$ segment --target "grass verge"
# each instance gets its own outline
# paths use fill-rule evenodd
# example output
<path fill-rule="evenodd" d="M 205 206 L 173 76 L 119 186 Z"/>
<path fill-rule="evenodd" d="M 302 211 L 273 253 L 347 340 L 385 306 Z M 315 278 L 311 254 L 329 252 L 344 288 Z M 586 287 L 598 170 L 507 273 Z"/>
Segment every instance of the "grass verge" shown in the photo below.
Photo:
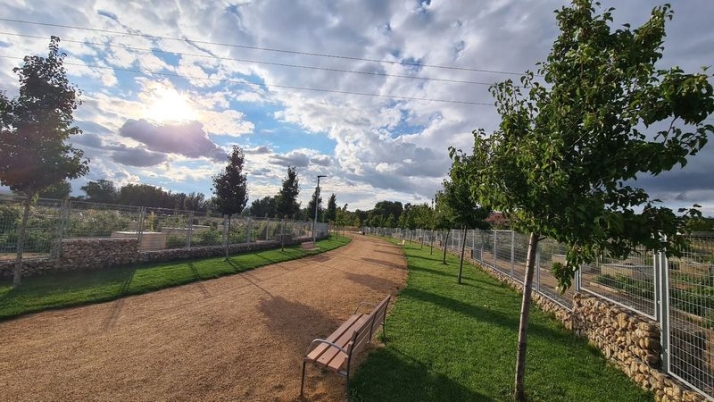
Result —
<path fill-rule="evenodd" d="M 457 285 L 458 260 L 449 254 L 446 266 L 441 263 L 441 253 L 437 250 L 430 256 L 428 247 L 419 251 L 419 245 L 406 244 L 405 248 L 409 272 L 407 286 L 399 295 L 386 327 L 386 346 L 371 353 L 351 381 L 351 397 L 356 401 L 512 401 L 518 326 L 521 296 L 471 264 L 464 266 L 465 277 L 462 285 Z M 623 373 L 606 361 L 599 351 L 566 329 L 553 317 L 534 307 L 530 317 L 526 372 L 526 389 L 529 401 L 653 401 L 653 396 L 643 391 Z"/>
<path fill-rule="evenodd" d="M 284 251 L 277 249 L 234 255 L 226 262 L 223 256 L 214 258 L 112 268 L 108 269 L 55 274 L 46 276 L 25 278 L 18 288 L 13 289 L 9 281 L 0 282 L 0 320 L 16 317 L 28 313 L 113 300 L 124 297 L 237 273 L 263 266 L 295 259 L 331 250 L 347 244 L 351 240 L 347 237 L 333 235 L 328 239 L 317 242 L 318 250 L 305 251 L 299 246 L 286 247 Z"/>

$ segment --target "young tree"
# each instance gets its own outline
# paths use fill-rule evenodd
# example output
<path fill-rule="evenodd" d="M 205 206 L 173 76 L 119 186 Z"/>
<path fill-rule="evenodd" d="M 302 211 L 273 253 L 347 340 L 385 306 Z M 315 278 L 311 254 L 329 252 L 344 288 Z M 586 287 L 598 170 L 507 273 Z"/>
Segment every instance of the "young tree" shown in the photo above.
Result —
<path fill-rule="evenodd" d="M 446 254 L 448 246 L 448 242 L 451 229 L 454 225 L 453 212 L 443 191 L 439 191 L 436 195 L 436 203 L 434 221 L 434 228 L 441 231 L 442 230 L 446 232 L 443 244 L 443 256 L 442 263 L 446 265 Z"/>
<path fill-rule="evenodd" d="M 25 56 L 23 67 L 13 69 L 20 81 L 19 97 L 11 100 L 0 93 L 0 184 L 8 186 L 11 190 L 24 196 L 24 211 L 18 231 L 17 261 L 14 269 L 13 286 L 20 285 L 25 234 L 31 205 L 38 193 L 67 179 L 74 179 L 84 175 L 89 171 L 88 160 L 83 158 L 83 152 L 65 143 L 71 135 L 80 134 L 81 130 L 74 124 L 73 112 L 82 103 L 79 99 L 80 91 L 68 81 L 63 63 L 65 56 L 59 52 L 59 37 L 51 36 L 48 57 Z"/>
<path fill-rule="evenodd" d="M 288 167 L 287 176 L 283 182 L 282 187 L 275 201 L 275 207 L 278 218 L 289 218 L 294 219 L 300 211 L 300 204 L 296 201 L 300 191 L 299 187 L 299 183 L 296 171 L 294 167 Z"/>
<path fill-rule="evenodd" d="M 513 227 L 530 233 L 529 247 L 520 320 L 514 395 L 519 400 L 525 399 L 524 380 L 527 332 L 536 249 L 539 241 L 548 236 L 568 246 L 567 264 L 552 264 L 562 291 L 569 286 L 575 271 L 581 264 L 591 262 L 601 253 L 623 258 L 641 244 L 650 250 L 664 250 L 669 255 L 679 254 L 686 241 L 678 233 L 686 219 L 651 199 L 645 190 L 634 187 L 634 180 L 641 174 L 656 175 L 686 162 L 687 156 L 696 154 L 706 142 L 714 127 L 702 123 L 714 110 L 714 98 L 707 74 L 685 74 L 681 69 L 657 70 L 654 65 L 662 56 L 665 23 L 673 14 L 669 6 L 656 7 L 643 26 L 633 30 L 627 25 L 612 32 L 610 26 L 613 8 L 597 14 L 590 0 L 575 0 L 572 6 L 557 11 L 557 20 L 561 31 L 546 62 L 541 64 L 538 72 L 547 84 L 538 83 L 531 72 L 522 77 L 520 89 L 508 80 L 491 88 L 502 121 L 497 131 L 488 136 L 481 130 L 475 132 L 474 158 L 466 162 L 472 182 L 472 189 L 482 204 L 507 213 Z M 464 157 L 455 153 L 455 161 Z"/>
<path fill-rule="evenodd" d="M 246 174 L 243 173 L 244 155 L 243 150 L 239 147 L 234 145 L 232 153 L 228 158 L 229 162 L 225 168 L 224 172 L 213 176 L 213 190 L 216 197 L 215 202 L 217 209 L 223 214 L 228 216 L 228 226 L 227 230 L 230 230 L 231 218 L 233 214 L 240 214 L 245 207 L 248 197 Z M 226 261 L 228 258 L 228 243 L 226 240 L 225 245 Z"/>
<path fill-rule="evenodd" d="M 333 192 L 330 197 L 328 201 L 328 204 L 325 217 L 328 222 L 333 222 L 336 220 L 337 216 L 336 195 Z"/>
<path fill-rule="evenodd" d="M 487 229 L 491 226 L 486 221 L 492 211 L 490 209 L 479 206 L 471 190 L 472 183 L 467 169 L 469 161 L 472 157 L 459 152 L 459 159 L 454 161 L 449 173 L 450 180 L 443 183 L 445 200 L 452 212 L 452 219 L 455 224 L 462 226 L 463 230 L 460 261 L 458 277 L 458 284 L 462 283 L 463 262 L 464 258 L 467 233 L 468 229 Z M 451 154 L 458 152 L 451 148 L 450 149 Z"/>

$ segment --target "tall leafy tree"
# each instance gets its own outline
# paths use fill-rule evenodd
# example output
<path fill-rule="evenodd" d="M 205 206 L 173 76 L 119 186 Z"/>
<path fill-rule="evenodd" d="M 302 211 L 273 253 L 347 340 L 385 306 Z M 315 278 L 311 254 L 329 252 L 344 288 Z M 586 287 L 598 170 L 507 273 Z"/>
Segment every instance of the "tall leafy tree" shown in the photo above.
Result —
<path fill-rule="evenodd" d="M 491 212 L 490 208 L 480 206 L 477 202 L 474 195 L 471 191 L 472 183 L 467 169 L 469 161 L 472 157 L 459 153 L 460 157 L 453 163 L 449 173 L 450 180 L 443 182 L 445 200 L 452 212 L 452 220 L 456 225 L 460 225 L 463 231 L 458 279 L 458 284 L 462 283 L 463 264 L 467 234 L 468 229 L 488 229 L 490 226 L 486 220 L 489 216 Z M 451 147 L 450 153 L 454 155 L 458 152 Z"/>
<path fill-rule="evenodd" d="M 246 175 L 243 171 L 244 159 L 244 154 L 242 148 L 234 145 L 231 155 L 228 158 L 229 162 L 222 173 L 217 174 L 213 176 L 213 190 L 216 197 L 215 201 L 216 209 L 223 214 L 228 216 L 228 230 L 230 230 L 231 217 L 235 214 L 240 214 L 245 207 L 248 199 L 247 180 Z M 228 243 L 226 240 L 225 247 L 226 259 L 228 259 Z"/>
<path fill-rule="evenodd" d="M 20 285 L 25 233 L 31 205 L 38 193 L 67 179 L 74 179 L 84 175 L 89 171 L 88 160 L 83 158 L 83 152 L 66 143 L 70 136 L 82 133 L 74 124 L 73 112 L 81 103 L 79 96 L 81 92 L 69 81 L 63 64 L 65 55 L 59 52 L 59 37 L 51 36 L 48 57 L 25 56 L 23 66 L 12 70 L 17 74 L 20 83 L 19 96 L 10 101 L 4 94 L 0 94 L 0 183 L 9 187 L 12 191 L 24 195 L 24 210 L 18 233 L 17 261 L 15 266 L 13 281 L 14 286 Z"/>
<path fill-rule="evenodd" d="M 336 196 L 333 192 L 328 200 L 328 203 L 326 212 L 325 217 L 328 222 L 334 222 L 337 217 L 337 213 Z"/>
<path fill-rule="evenodd" d="M 64 199 L 69 197 L 72 189 L 71 185 L 66 179 L 39 192 L 38 196 L 42 198 Z"/>
<path fill-rule="evenodd" d="M 297 173 L 294 167 L 288 167 L 286 178 L 283 180 L 282 187 L 275 201 L 275 209 L 279 218 L 289 218 L 293 219 L 300 213 L 300 204 L 297 200 L 300 191 Z"/>
<path fill-rule="evenodd" d="M 554 264 L 553 269 L 562 290 L 569 286 L 575 271 L 581 264 L 591 262 L 601 253 L 623 258 L 641 244 L 649 250 L 664 250 L 669 256 L 681 253 L 685 240 L 679 233 L 686 219 L 653 199 L 633 182 L 640 175 L 655 175 L 686 163 L 688 156 L 696 154 L 705 144 L 714 127 L 703 123 L 714 110 L 714 97 L 707 73 L 689 74 L 676 67 L 667 70 L 657 69 L 654 64 L 662 57 L 666 21 L 674 14 L 668 5 L 655 8 L 646 22 L 636 30 L 627 25 L 612 31 L 612 9 L 597 11 L 589 0 L 577 0 L 556 12 L 560 32 L 546 61 L 540 65 L 539 72 L 546 85 L 538 82 L 531 72 L 522 77 L 520 88 L 508 80 L 491 88 L 502 121 L 497 131 L 487 136 L 481 129 L 475 133 L 474 158 L 465 162 L 472 177 L 472 189 L 482 204 L 507 213 L 513 227 L 529 233 L 529 247 L 519 328 L 514 397 L 522 401 L 525 397 L 524 380 L 528 322 L 536 249 L 539 241 L 548 236 L 568 246 L 566 264 Z M 697 210 L 689 210 L 688 215 L 696 215 Z M 457 153 L 454 160 L 465 160 Z"/>
<path fill-rule="evenodd" d="M 87 200 L 92 202 L 103 203 L 113 203 L 118 201 L 118 192 L 113 182 L 105 179 L 101 179 L 97 181 L 90 181 L 79 189 L 85 192 Z"/>
<path fill-rule="evenodd" d="M 315 205 L 317 201 L 317 220 L 322 221 L 323 210 L 322 205 L 322 198 L 320 194 L 320 188 L 316 188 L 315 192 L 314 192 L 306 210 L 307 220 L 311 220 L 315 219 Z"/>
<path fill-rule="evenodd" d="M 260 199 L 253 200 L 249 208 L 251 216 L 260 217 L 271 218 L 275 217 L 276 205 L 276 201 L 277 197 L 266 196 Z"/>

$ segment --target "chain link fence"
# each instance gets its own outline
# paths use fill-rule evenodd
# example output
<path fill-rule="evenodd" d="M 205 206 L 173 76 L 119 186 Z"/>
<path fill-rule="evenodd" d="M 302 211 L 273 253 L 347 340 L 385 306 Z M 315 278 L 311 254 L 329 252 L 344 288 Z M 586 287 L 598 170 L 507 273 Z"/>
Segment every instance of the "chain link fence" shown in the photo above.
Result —
<path fill-rule="evenodd" d="M 575 292 L 583 292 L 609 301 L 627 309 L 657 321 L 661 327 L 663 369 L 696 389 L 714 401 L 714 233 L 691 235 L 689 248 L 681 258 L 667 258 L 664 253 L 639 249 L 626 258 L 618 260 L 606 255 L 578 270 L 573 286 L 561 293 L 550 267 L 555 263 L 565 263 L 567 251 L 565 246 L 550 239 L 541 240 L 538 245 L 533 290 L 570 310 Z M 524 279 L 529 236 L 508 230 L 469 230 L 466 234 L 466 255 L 478 264 L 492 268 L 523 284 Z M 429 231 L 365 227 L 363 232 L 409 240 L 424 238 L 427 243 L 434 241 L 434 246 L 441 248 L 445 245 L 451 252 L 460 253 L 464 230 Z"/>
<path fill-rule="evenodd" d="M 102 204 L 80 201 L 68 201 L 41 199 L 30 206 L 24 244 L 23 259 L 30 259 L 58 257 L 60 240 L 84 238 L 129 238 L 139 240 L 139 250 L 144 251 L 175 249 L 255 242 L 289 241 L 303 238 L 307 241 L 312 238 L 313 222 L 289 221 L 238 216 L 230 219 L 217 213 L 202 212 L 134 206 Z M 17 199 L 0 199 L 0 260 L 15 260 L 18 246 L 18 229 L 21 223 L 23 211 L 23 202 Z M 327 223 L 317 223 L 316 229 L 318 236 L 328 234 Z"/>

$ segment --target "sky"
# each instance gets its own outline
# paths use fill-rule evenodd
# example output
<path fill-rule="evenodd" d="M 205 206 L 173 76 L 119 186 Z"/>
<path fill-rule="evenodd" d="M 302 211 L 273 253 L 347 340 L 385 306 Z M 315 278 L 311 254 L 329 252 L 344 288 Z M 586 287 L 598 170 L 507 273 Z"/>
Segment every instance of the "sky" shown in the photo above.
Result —
<path fill-rule="evenodd" d="M 211 194 L 211 176 L 221 171 L 234 144 L 243 147 L 250 200 L 276 194 L 290 166 L 297 168 L 301 191 L 299 199 L 305 207 L 320 175 L 322 194 L 336 193 L 338 205 L 348 204 L 348 209 L 370 209 L 381 200 L 428 204 L 450 169 L 449 146 L 471 151 L 474 129 L 496 130 L 500 121 L 487 88 L 493 83 L 513 79 L 545 59 L 558 33 L 554 11 L 567 3 L 562 1 L 492 0 L 449 1 L 325 0 L 157 0 L 153 1 L 75 0 L 71 2 L 42 0 L 4 0 L 0 12 L 0 89 L 16 97 L 18 82 L 11 69 L 20 66 L 26 54 L 46 55 L 50 36 L 59 36 L 69 79 L 82 91 L 83 104 L 76 110 L 75 120 L 84 133 L 70 140 L 90 158 L 90 174 L 72 182 L 74 195 L 83 195 L 79 188 L 90 180 L 109 179 L 118 186 L 142 182 L 176 192 Z M 658 67 L 680 66 L 689 73 L 714 64 L 713 2 L 709 0 L 673 0 L 674 19 L 668 23 L 664 55 Z M 683 168 L 654 178 L 642 178 L 638 183 L 672 208 L 700 204 L 705 215 L 714 215 L 714 144 L 709 145 Z M 614 24 L 640 25 L 659 2 L 603 0 L 604 7 L 616 7 Z"/>

